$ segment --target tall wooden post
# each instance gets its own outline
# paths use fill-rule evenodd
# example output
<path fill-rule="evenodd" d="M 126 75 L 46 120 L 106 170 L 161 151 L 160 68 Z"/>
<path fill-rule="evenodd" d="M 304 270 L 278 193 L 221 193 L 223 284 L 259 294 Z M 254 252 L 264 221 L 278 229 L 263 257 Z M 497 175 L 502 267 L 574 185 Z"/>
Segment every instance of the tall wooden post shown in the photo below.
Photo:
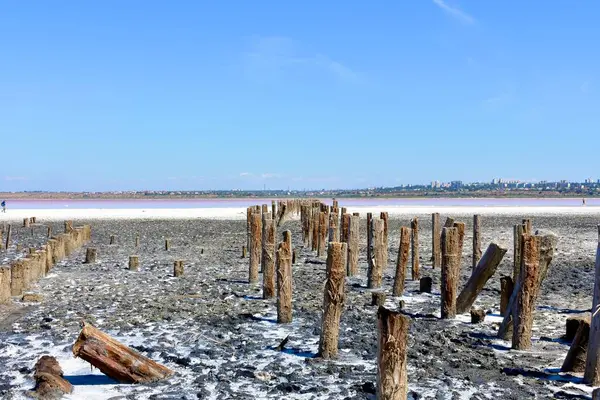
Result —
<path fill-rule="evenodd" d="M 292 258 L 291 231 L 283 231 L 283 240 L 278 247 L 276 259 L 277 283 L 277 323 L 288 323 L 292 322 Z"/>
<path fill-rule="evenodd" d="M 384 268 L 387 266 L 384 263 L 384 255 L 383 251 L 384 241 L 384 221 L 380 219 L 372 220 L 373 254 L 373 264 L 369 274 L 367 288 L 377 288 L 381 287 Z"/>
<path fill-rule="evenodd" d="M 183 276 L 184 272 L 184 261 L 182 260 L 175 260 L 174 263 L 174 269 L 173 276 L 175 277 L 179 277 Z"/>
<path fill-rule="evenodd" d="M 441 319 L 450 319 L 456 317 L 456 301 L 458 289 L 459 271 L 460 260 L 458 255 L 459 247 L 459 237 L 457 228 L 449 228 L 445 227 L 442 231 L 441 241 L 442 253 L 441 286 Z"/>
<path fill-rule="evenodd" d="M 368 272 L 367 276 L 371 276 L 371 271 L 373 267 L 373 242 L 372 219 L 372 213 L 367 213 L 366 225 L 367 227 L 367 246 L 366 250 L 367 256 L 367 264 Z"/>
<path fill-rule="evenodd" d="M 441 267 L 441 251 L 440 242 L 441 236 L 440 217 L 440 213 L 432 213 L 432 265 L 433 269 Z"/>
<path fill-rule="evenodd" d="M 326 255 L 327 242 L 328 226 L 328 221 L 327 212 L 323 211 L 319 213 L 319 237 L 317 253 L 317 257 L 322 257 Z"/>
<path fill-rule="evenodd" d="M 347 243 L 348 243 L 349 228 L 351 215 L 346 213 L 344 213 L 341 218 L 340 237 L 340 242 Z"/>
<path fill-rule="evenodd" d="M 481 220 L 480 215 L 473 215 L 473 243 L 472 264 L 473 272 L 482 256 L 481 243 Z"/>
<path fill-rule="evenodd" d="M 354 213 L 350 218 L 348 234 L 348 249 L 347 268 L 347 272 L 348 276 L 354 276 L 358 274 L 358 267 L 359 245 L 359 231 L 360 217 L 358 213 Z"/>
<path fill-rule="evenodd" d="M 10 245 L 11 239 L 11 224 L 8 224 L 7 226 L 7 230 L 5 246 L 6 251 L 8 251 Z"/>
<path fill-rule="evenodd" d="M 400 238 L 395 278 L 393 288 L 393 296 L 401 296 L 404 290 L 406 271 L 408 263 L 410 244 L 410 232 L 409 228 L 402 226 L 400 232 Z"/>
<path fill-rule="evenodd" d="M 319 235 L 319 229 L 320 211 L 317 207 L 313 207 L 312 210 L 312 247 L 311 245 L 312 251 L 318 251 Z"/>
<path fill-rule="evenodd" d="M 513 279 L 509 276 L 505 276 L 500 279 L 501 291 L 500 310 L 500 314 L 504 316 L 508 309 L 510 298 L 514 289 Z"/>
<path fill-rule="evenodd" d="M 271 215 L 274 222 L 275 220 L 277 215 L 276 211 L 276 202 L 277 201 L 273 200 L 271 202 Z"/>
<path fill-rule="evenodd" d="M 249 250 L 250 249 L 251 235 L 251 218 L 253 211 L 253 207 L 247 207 L 247 215 L 246 213 L 247 221 L 247 241 L 246 246 Z"/>
<path fill-rule="evenodd" d="M 591 317 L 591 322 L 587 354 L 587 358 L 584 378 L 584 382 L 593 386 L 597 386 L 600 385 L 600 224 L 598 227 L 598 242 L 596 254 L 595 269 L 595 278 Z"/>
<path fill-rule="evenodd" d="M 523 219 L 522 221 L 523 229 L 523 233 L 529 234 L 532 235 L 533 233 L 532 223 L 531 219 Z"/>
<path fill-rule="evenodd" d="M 262 221 L 262 255 L 261 259 L 263 274 L 263 298 L 266 299 L 274 297 L 276 292 L 275 258 L 275 224 L 270 213 L 264 213 Z"/>
<path fill-rule="evenodd" d="M 418 218 L 414 217 L 411 221 L 411 236 L 412 258 L 412 269 L 411 280 L 420 280 L 419 249 L 419 231 Z"/>
<path fill-rule="evenodd" d="M 389 260 L 389 234 L 388 229 L 389 231 L 388 222 L 389 216 L 388 212 L 380 212 L 380 219 L 384 221 L 384 227 L 383 238 L 384 244 L 383 248 L 384 268 L 388 268 L 387 267 Z"/>
<path fill-rule="evenodd" d="M 379 307 L 378 312 L 378 347 L 376 400 L 406 400 L 408 388 L 407 377 L 407 339 L 410 322 L 409 318 L 400 313 L 389 310 L 384 307 Z"/>
<path fill-rule="evenodd" d="M 522 224 L 515 224 L 513 234 L 514 245 L 513 250 L 514 248 L 513 259 L 513 276 L 512 276 L 514 284 L 516 284 L 518 280 L 520 273 L 521 260 L 521 256 L 522 236 L 524 232 Z"/>
<path fill-rule="evenodd" d="M 338 353 L 339 325 L 345 298 L 345 263 L 347 251 L 347 243 L 330 242 L 328 248 L 328 253 L 326 269 L 326 280 L 324 292 L 322 324 L 319 346 L 319 355 L 325 359 L 336 357 Z"/>
<path fill-rule="evenodd" d="M 339 235 L 339 218 L 337 214 L 332 212 L 329 216 L 329 230 L 328 228 L 329 236 L 329 242 L 340 242 Z"/>
<path fill-rule="evenodd" d="M 520 285 L 517 292 L 516 302 L 513 311 L 513 331 L 512 348 L 518 350 L 525 350 L 531 348 L 531 340 L 533 321 L 533 314 L 538 293 L 537 286 L 538 279 L 540 272 L 539 245 L 540 237 L 524 234 L 523 236 L 522 259 L 521 271 L 519 279 Z"/>
<path fill-rule="evenodd" d="M 260 259 L 262 248 L 262 242 L 261 238 L 262 230 L 262 223 L 261 219 L 262 217 L 260 212 L 253 212 L 251 216 L 251 226 L 249 268 L 249 283 L 253 284 L 258 282 Z"/>
<path fill-rule="evenodd" d="M 461 262 L 462 260 L 463 251 L 464 243 L 464 239 L 465 235 L 466 227 L 465 223 L 461 222 L 455 222 L 453 226 L 457 228 L 459 240 L 459 255 Z"/>

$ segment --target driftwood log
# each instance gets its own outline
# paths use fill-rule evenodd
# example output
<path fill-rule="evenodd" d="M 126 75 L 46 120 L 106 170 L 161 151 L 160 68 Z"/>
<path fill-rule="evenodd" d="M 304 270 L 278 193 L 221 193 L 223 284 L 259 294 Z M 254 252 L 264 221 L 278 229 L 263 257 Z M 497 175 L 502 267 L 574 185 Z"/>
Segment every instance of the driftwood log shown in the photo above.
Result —
<path fill-rule="evenodd" d="M 174 372 L 168 368 L 155 362 L 121 343 L 88 323 L 84 323 L 83 328 L 77 340 L 72 349 L 74 356 L 87 361 L 109 377 L 117 381 L 124 383 L 144 383 L 153 382 L 165 379 L 171 376 Z"/>
<path fill-rule="evenodd" d="M 63 378 L 63 372 L 56 358 L 49 356 L 42 356 L 37 362 L 34 368 L 34 378 L 36 382 L 36 385 L 34 389 L 36 397 L 40 399 L 56 399 L 60 398 L 65 394 L 70 394 L 73 390 L 72 384 Z"/>

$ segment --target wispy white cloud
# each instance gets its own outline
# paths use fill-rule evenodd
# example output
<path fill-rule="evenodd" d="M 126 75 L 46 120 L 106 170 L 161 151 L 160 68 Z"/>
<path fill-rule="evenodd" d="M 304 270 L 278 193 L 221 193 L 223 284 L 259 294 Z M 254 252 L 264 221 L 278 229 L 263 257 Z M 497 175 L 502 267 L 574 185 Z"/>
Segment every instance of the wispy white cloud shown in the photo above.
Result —
<path fill-rule="evenodd" d="M 6 181 L 24 181 L 28 180 L 28 178 L 23 176 L 5 176 L 4 179 Z"/>
<path fill-rule="evenodd" d="M 282 174 L 276 173 L 263 173 L 262 175 L 261 173 L 261 178 L 264 179 L 281 178 L 282 176 Z"/>
<path fill-rule="evenodd" d="M 248 177 L 253 176 L 253 174 L 249 172 L 242 172 L 238 175 L 241 177 Z"/>
<path fill-rule="evenodd" d="M 301 45 L 297 42 L 290 38 L 282 36 L 262 36 L 257 37 L 252 40 L 248 50 L 244 55 L 246 67 L 255 72 L 261 72 L 265 74 L 271 74 L 275 72 L 282 72 L 296 68 L 313 68 L 329 74 L 338 79 L 344 81 L 356 81 L 359 75 L 351 68 L 347 65 L 326 55 L 302 49 Z"/>
<path fill-rule="evenodd" d="M 445 12 L 460 21 L 467 24 L 472 24 L 476 21 L 472 16 L 456 7 L 448 4 L 443 0 L 433 0 L 433 3 L 443 10 Z"/>

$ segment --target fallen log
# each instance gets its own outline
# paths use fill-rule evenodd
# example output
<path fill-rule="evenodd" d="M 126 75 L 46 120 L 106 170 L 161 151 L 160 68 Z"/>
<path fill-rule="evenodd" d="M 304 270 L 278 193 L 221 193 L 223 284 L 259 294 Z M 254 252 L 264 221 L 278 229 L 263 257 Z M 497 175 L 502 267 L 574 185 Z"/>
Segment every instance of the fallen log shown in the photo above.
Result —
<path fill-rule="evenodd" d="M 124 345 L 108 335 L 102 332 L 90 324 L 84 322 L 82 331 L 74 345 L 72 350 L 75 357 L 79 357 L 93 365 L 110 378 L 123 383 L 145 383 L 158 381 L 169 377 L 175 373 L 168 368 L 159 364 Z"/>
<path fill-rule="evenodd" d="M 72 384 L 63 378 L 63 372 L 56 358 L 49 356 L 42 356 L 37 362 L 34 368 L 34 378 L 36 382 L 36 385 L 34 389 L 36 397 L 42 399 L 56 399 L 60 398 L 65 394 L 70 394 L 73 390 Z"/>

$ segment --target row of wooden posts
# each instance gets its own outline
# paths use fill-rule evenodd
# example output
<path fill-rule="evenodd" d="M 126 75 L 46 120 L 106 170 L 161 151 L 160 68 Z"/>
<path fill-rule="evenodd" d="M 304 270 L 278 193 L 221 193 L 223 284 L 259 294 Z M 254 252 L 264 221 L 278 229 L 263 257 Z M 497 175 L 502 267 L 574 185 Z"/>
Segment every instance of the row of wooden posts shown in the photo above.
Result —
<path fill-rule="evenodd" d="M 324 358 L 336 357 L 338 350 L 339 326 L 345 295 L 345 277 L 358 273 L 358 228 L 359 214 L 348 214 L 343 207 L 340 214 L 336 200 L 331 207 L 316 201 L 300 203 L 303 244 L 322 256 L 327 242 L 326 281 L 325 285 L 319 355 Z M 530 349 L 534 311 L 542 283 L 548 272 L 557 243 L 557 236 L 551 233 L 534 234 L 531 219 L 525 219 L 514 227 L 514 251 L 513 276 L 501 277 L 500 309 L 504 318 L 497 337 L 509 339 L 512 330 L 512 348 L 518 350 Z M 488 280 L 494 275 L 508 249 L 491 242 L 485 253 L 481 253 L 481 216 L 473 216 L 473 255 L 472 274 L 460 294 L 458 288 L 464 242 L 465 224 L 448 218 L 440 232 L 440 216 L 435 212 L 432 216 L 432 268 L 441 267 L 441 318 L 451 318 L 469 311 Z M 292 291 L 291 282 L 292 248 L 290 231 L 285 231 L 275 253 L 275 221 L 265 207 L 256 206 L 248 209 L 248 242 L 250 249 L 250 283 L 258 282 L 258 259 L 263 261 L 263 298 L 275 297 L 275 275 L 277 279 L 277 302 L 278 322 L 284 323 L 292 321 L 291 297 Z M 378 366 L 377 399 L 407 399 L 406 342 L 410 319 L 400 311 L 389 310 L 381 304 L 378 310 Z M 383 211 L 378 219 L 373 219 L 371 213 L 367 213 L 367 236 L 368 288 L 381 288 L 383 270 L 388 264 L 388 214 Z M 401 227 L 395 278 L 392 292 L 394 296 L 402 295 L 410 248 L 412 252 L 412 280 L 420 279 L 418 247 L 418 218 L 413 218 L 410 227 Z M 591 330 L 595 336 L 590 337 L 586 368 L 586 382 L 596 385 L 600 384 L 600 316 L 595 312 Z M 576 336 L 563 366 L 563 371 L 573 370 L 572 364 L 582 365 L 581 359 L 590 335 L 590 319 L 580 319 Z M 596 267 L 598 276 L 595 291 L 593 310 L 600 310 L 600 227 Z"/>
<path fill-rule="evenodd" d="M 39 248 L 30 248 L 26 257 L 17 259 L 11 262 L 10 265 L 0 266 L 0 303 L 8 301 L 13 296 L 20 296 L 29 288 L 30 284 L 45 276 L 53 267 L 57 263 L 67 257 L 74 251 L 82 246 L 91 239 L 91 228 L 88 224 L 74 228 L 72 221 L 65 221 L 65 232 L 49 238 L 46 243 Z M 10 247 L 11 234 L 11 225 L 7 225 L 6 249 Z M 26 220 L 35 222 L 35 218 L 29 219 Z"/>

